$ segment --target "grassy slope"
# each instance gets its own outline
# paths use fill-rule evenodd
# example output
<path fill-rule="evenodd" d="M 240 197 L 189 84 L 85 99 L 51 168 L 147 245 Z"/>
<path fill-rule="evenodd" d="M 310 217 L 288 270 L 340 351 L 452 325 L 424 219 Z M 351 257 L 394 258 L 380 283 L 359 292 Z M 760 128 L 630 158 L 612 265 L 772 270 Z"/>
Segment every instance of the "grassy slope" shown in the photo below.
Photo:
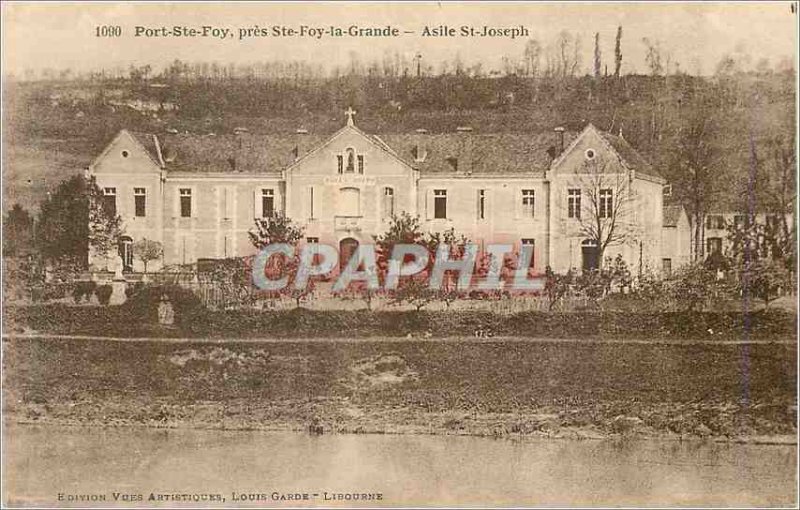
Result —
<path fill-rule="evenodd" d="M 5 404 L 7 416 L 20 421 L 167 426 L 304 429 L 315 422 L 327 430 L 377 432 L 415 432 L 493 434 L 602 435 L 621 432 L 649 435 L 684 435 L 745 436 L 795 433 L 796 347 L 770 344 L 745 346 L 713 345 L 470 343 L 417 342 L 236 344 L 215 345 L 16 339 L 4 341 Z M 750 406 L 743 405 L 745 386 Z"/>

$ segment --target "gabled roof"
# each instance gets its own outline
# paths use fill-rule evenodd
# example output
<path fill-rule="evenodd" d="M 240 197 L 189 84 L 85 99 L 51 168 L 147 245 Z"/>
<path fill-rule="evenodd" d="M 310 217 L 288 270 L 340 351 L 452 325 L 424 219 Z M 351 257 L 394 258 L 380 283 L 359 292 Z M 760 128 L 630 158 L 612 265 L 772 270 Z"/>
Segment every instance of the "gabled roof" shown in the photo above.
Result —
<path fill-rule="evenodd" d="M 115 142 L 121 138 L 126 136 L 131 138 L 135 144 L 139 146 L 156 166 L 160 168 L 162 167 L 158 142 L 155 135 L 145 133 L 133 132 L 122 129 L 106 146 L 100 154 L 90 163 L 89 168 L 93 167 L 103 158 L 108 154 Z"/>
<path fill-rule="evenodd" d="M 622 137 L 603 131 L 597 130 L 601 135 L 613 148 L 629 167 L 635 171 L 636 173 L 658 178 L 663 178 L 657 170 Z"/>
<path fill-rule="evenodd" d="M 147 133 L 128 131 L 128 132 L 145 150 L 153 162 L 160 167 L 162 166 L 161 159 L 161 155 L 159 149 L 159 145 L 156 139 L 156 135 Z"/>
<path fill-rule="evenodd" d="M 549 132 L 531 134 L 503 133 L 384 134 L 367 135 L 354 126 L 346 126 L 332 134 L 293 134 L 263 135 L 246 133 L 217 135 L 211 134 L 153 134 L 134 132 L 129 133 L 157 165 L 169 171 L 190 172 L 223 172 L 277 174 L 293 166 L 312 153 L 321 149 L 343 132 L 353 130 L 404 163 L 426 174 L 464 172 L 479 174 L 542 174 L 573 148 L 578 139 L 590 129 L 596 130 L 609 146 L 627 166 L 642 174 L 661 178 L 652 166 L 621 137 L 602 132 L 590 124 L 580 133 L 564 132 L 565 151 L 552 163 L 548 150 L 558 144 L 556 134 Z M 422 145 L 425 158 L 417 159 L 417 143 Z"/>

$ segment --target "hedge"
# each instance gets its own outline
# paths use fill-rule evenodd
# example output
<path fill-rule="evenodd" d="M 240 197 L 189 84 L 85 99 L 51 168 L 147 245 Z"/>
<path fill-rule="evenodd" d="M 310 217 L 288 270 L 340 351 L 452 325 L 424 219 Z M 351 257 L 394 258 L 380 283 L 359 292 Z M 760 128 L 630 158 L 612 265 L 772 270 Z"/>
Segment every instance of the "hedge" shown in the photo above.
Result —
<path fill-rule="evenodd" d="M 159 326 L 156 309 L 164 288 L 157 288 L 147 295 L 137 295 L 123 305 L 104 307 L 80 307 L 63 304 L 44 304 L 6 307 L 6 331 L 34 330 L 45 333 L 90 335 L 119 337 L 276 338 L 331 337 L 335 338 L 428 336 L 435 337 L 469 336 L 505 336 L 547 338 L 709 339 L 726 340 L 795 338 L 796 315 L 782 310 L 761 310 L 744 316 L 739 312 L 685 312 L 639 313 L 600 311 L 589 311 L 565 313 L 531 312 L 503 315 L 487 311 L 313 311 L 300 308 L 286 311 L 210 311 L 188 296 L 172 294 L 170 300 L 173 304 L 176 318 L 174 326 Z"/>

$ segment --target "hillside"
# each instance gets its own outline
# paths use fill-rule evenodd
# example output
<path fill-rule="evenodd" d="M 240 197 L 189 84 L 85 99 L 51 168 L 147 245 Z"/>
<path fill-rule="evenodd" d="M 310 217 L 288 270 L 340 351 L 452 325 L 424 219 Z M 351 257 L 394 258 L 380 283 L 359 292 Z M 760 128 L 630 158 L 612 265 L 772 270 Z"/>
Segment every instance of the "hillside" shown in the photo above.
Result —
<path fill-rule="evenodd" d="M 174 130 L 198 133 L 230 133 L 237 127 L 245 127 L 252 133 L 289 133 L 301 127 L 315 133 L 331 133 L 342 126 L 344 109 L 352 105 L 358 112 L 356 122 L 364 131 L 378 133 L 406 133 L 422 127 L 433 133 L 454 131 L 457 126 L 470 125 L 477 132 L 542 133 L 561 125 L 577 131 L 590 121 L 602 129 L 623 133 L 626 139 L 670 177 L 675 141 L 687 119 L 700 114 L 714 118 L 713 142 L 721 186 L 716 198 L 721 204 L 735 203 L 746 179 L 751 157 L 750 137 L 759 151 L 767 140 L 783 139 L 788 145 L 795 135 L 793 126 L 795 97 L 794 82 L 789 74 L 749 74 L 710 79 L 687 76 L 627 76 L 618 80 L 582 78 L 558 81 L 509 76 L 496 78 L 445 75 L 419 78 L 352 76 L 304 81 L 228 79 L 212 80 L 138 80 L 7 82 L 4 92 L 3 155 L 5 210 L 17 202 L 34 209 L 46 192 L 70 175 L 81 172 L 121 128 L 158 133 Z"/>

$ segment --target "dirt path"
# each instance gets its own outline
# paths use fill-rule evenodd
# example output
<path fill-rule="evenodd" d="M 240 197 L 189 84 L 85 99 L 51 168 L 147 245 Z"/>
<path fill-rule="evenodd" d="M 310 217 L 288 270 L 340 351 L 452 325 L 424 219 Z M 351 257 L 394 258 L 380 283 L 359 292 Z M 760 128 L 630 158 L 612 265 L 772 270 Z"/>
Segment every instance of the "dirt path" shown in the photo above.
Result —
<path fill-rule="evenodd" d="M 699 339 L 695 340 L 679 339 L 672 340 L 664 339 L 605 339 L 583 338 L 538 338 L 516 337 L 467 337 L 463 336 L 447 337 L 427 337 L 423 336 L 403 337 L 363 337 L 353 338 L 319 337 L 297 338 L 194 338 L 190 337 L 178 338 L 150 337 L 114 337 L 79 335 L 58 335 L 43 333 L 31 333 L 29 334 L 4 334 L 2 339 L 69 340 L 83 340 L 125 342 L 197 343 L 204 344 L 247 343 L 279 344 L 286 343 L 375 343 L 398 342 L 473 343 L 492 343 L 499 342 L 573 344 L 631 344 L 664 345 L 765 345 L 773 344 L 786 345 L 796 344 L 796 339 L 776 340 L 717 340 Z"/>

